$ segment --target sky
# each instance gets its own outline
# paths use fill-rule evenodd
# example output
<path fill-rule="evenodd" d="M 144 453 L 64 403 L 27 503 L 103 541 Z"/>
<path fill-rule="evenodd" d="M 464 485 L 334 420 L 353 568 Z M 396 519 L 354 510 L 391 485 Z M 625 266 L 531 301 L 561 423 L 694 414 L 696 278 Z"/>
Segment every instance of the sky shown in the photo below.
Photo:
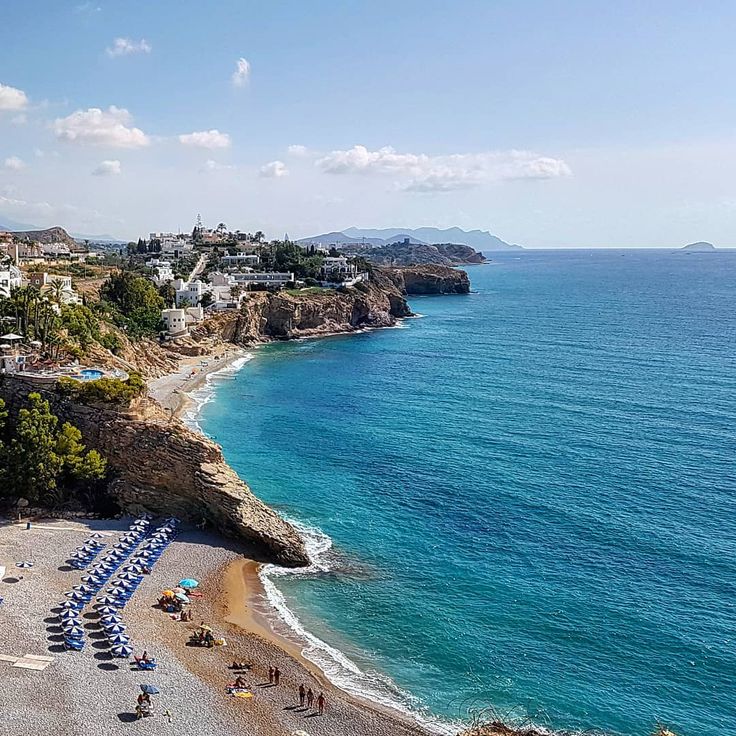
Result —
<path fill-rule="evenodd" d="M 618 2 L 445 0 L 309 0 L 186 0 L 128 1 L 0 0 L 0 219 L 42 227 L 60 225 L 76 233 L 133 239 L 153 231 L 190 231 L 199 212 L 207 225 L 296 238 L 350 227 L 456 227 L 487 230 L 508 241 L 531 247 L 671 247 L 702 239 L 724 247 L 736 245 L 736 43 L 735 2 Z"/>

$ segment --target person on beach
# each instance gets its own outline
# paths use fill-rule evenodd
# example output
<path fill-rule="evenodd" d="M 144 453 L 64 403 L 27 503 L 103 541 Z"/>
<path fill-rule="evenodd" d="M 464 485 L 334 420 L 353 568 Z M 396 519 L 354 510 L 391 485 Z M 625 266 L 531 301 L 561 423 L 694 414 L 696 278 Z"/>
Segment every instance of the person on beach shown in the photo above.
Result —
<path fill-rule="evenodd" d="M 305 700 L 306 695 L 306 691 L 304 685 L 305 684 L 300 684 L 299 689 L 299 706 L 303 708 Z"/>
<path fill-rule="evenodd" d="M 311 709 L 313 707 L 314 699 L 314 695 L 312 690 L 310 686 L 307 691 L 307 707 Z"/>
<path fill-rule="evenodd" d="M 280 683 L 280 676 L 281 672 L 277 666 L 275 669 L 274 667 L 274 683 L 277 687 Z"/>
<path fill-rule="evenodd" d="M 325 702 L 325 698 L 322 692 L 320 692 L 317 698 L 317 703 L 319 715 L 322 716 L 324 712 Z"/>
<path fill-rule="evenodd" d="M 275 672 L 273 667 L 269 667 L 268 674 L 269 680 L 269 684 L 273 684 L 274 680 L 274 676 Z"/>

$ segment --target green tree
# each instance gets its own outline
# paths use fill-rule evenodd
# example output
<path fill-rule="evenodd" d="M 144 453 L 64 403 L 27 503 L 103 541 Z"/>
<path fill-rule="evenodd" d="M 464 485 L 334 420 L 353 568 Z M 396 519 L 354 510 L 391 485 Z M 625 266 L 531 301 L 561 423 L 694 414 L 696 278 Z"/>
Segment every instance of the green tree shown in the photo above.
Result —
<path fill-rule="evenodd" d="M 14 495 L 25 497 L 32 502 L 36 502 L 57 488 L 57 480 L 63 464 L 56 451 L 56 438 L 58 419 L 51 411 L 48 401 L 43 400 L 37 392 L 28 395 L 29 407 L 20 409 L 14 434 L 9 450 L 9 485 L 14 489 Z"/>
<path fill-rule="evenodd" d="M 61 481 L 67 485 L 77 482 L 88 483 L 101 479 L 107 474 L 107 461 L 95 450 L 86 451 L 85 446 L 82 442 L 82 435 L 79 429 L 69 423 L 64 423 L 57 435 L 55 450 L 61 461 Z"/>

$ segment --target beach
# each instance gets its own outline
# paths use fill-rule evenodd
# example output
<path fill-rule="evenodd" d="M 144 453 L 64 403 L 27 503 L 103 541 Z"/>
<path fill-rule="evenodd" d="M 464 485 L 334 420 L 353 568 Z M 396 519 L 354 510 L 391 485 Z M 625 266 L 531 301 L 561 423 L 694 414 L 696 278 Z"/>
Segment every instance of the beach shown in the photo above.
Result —
<path fill-rule="evenodd" d="M 155 716 L 132 725 L 146 732 L 235 735 L 246 732 L 268 736 L 285 736 L 301 731 L 311 735 L 338 736 L 360 734 L 415 736 L 426 733 L 409 719 L 351 697 L 331 685 L 316 669 L 301 659 L 296 645 L 277 641 L 255 611 L 260 606 L 254 565 L 243 559 L 236 547 L 216 536 L 185 529 L 154 566 L 122 613 L 136 655 L 146 650 L 160 664 L 154 672 L 136 672 L 131 666 L 132 660 L 111 658 L 90 607 L 82 615 L 89 642 L 83 652 L 66 652 L 61 648 L 59 623 L 51 609 L 64 599 L 63 593 L 79 582 L 81 572 L 67 568 L 64 560 L 94 530 L 105 535 L 103 541 L 112 545 L 129 521 L 94 521 L 38 520 L 30 528 L 7 520 L 0 529 L 2 543 L 0 564 L 7 568 L 1 587 L 3 625 L 0 629 L 0 654 L 6 657 L 47 656 L 55 658 L 43 671 L 14 667 L 10 661 L 0 661 L 3 685 L 0 689 L 0 723 L 3 735 L 16 736 L 52 731 L 59 736 L 126 734 L 135 720 L 135 702 L 141 682 L 156 685 L 161 694 L 154 696 Z M 201 597 L 192 598 L 192 623 L 176 621 L 155 605 L 161 593 L 184 577 L 199 579 Z M 235 660 L 249 662 L 253 667 L 243 673 L 253 697 L 246 700 L 228 695 L 224 687 L 236 677 L 229 665 Z M 188 646 L 189 636 L 203 620 L 227 643 L 211 649 Z M 298 687 L 302 683 L 316 694 L 324 692 L 327 704 L 324 716 L 298 707 Z M 280 686 L 268 686 L 268 667 L 281 670 Z M 20 570 L 15 562 L 31 559 L 34 567 Z"/>

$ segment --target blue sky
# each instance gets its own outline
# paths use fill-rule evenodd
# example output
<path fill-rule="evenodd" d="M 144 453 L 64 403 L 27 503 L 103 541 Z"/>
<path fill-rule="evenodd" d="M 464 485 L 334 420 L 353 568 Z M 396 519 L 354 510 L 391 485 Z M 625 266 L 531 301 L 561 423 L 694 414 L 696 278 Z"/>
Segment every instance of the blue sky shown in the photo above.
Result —
<path fill-rule="evenodd" d="M 703 238 L 724 246 L 736 244 L 735 116 L 736 5 L 724 2 L 478 2 L 474 1 L 274 2 L 138 2 L 32 1 L 0 4 L 0 218 L 44 226 L 61 224 L 77 232 L 135 237 L 157 229 L 190 229 L 198 211 L 208 223 L 295 237 L 355 225 L 363 227 L 437 225 L 487 229 L 510 241 L 538 247 L 671 246 Z"/>

